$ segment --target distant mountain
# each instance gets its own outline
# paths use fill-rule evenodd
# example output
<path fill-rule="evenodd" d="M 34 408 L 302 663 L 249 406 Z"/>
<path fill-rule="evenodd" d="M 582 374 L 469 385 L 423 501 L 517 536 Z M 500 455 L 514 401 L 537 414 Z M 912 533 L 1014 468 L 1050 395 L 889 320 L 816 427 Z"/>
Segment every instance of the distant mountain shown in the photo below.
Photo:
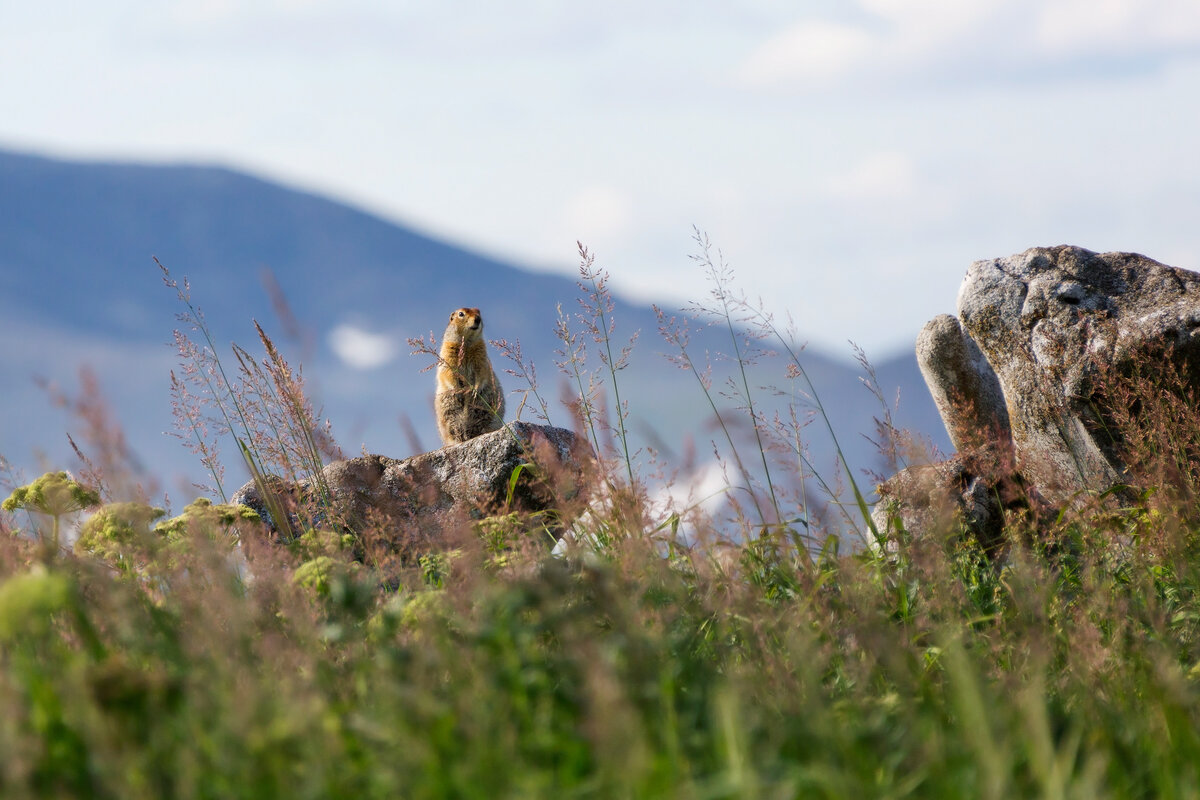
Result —
<path fill-rule="evenodd" d="M 172 426 L 167 381 L 176 360 L 170 345 L 180 305 L 161 280 L 155 256 L 181 280 L 185 275 L 221 349 L 235 341 L 258 353 L 252 320 L 260 320 L 292 361 L 303 361 L 305 375 L 344 449 L 404 457 L 412 450 L 400 420 L 408 417 L 423 448 L 438 446 L 431 410 L 433 375 L 420 372 L 429 360 L 409 357 L 405 338 L 440 333 L 450 310 L 465 305 L 483 308 L 489 337 L 520 341 L 547 397 L 558 399 L 562 378 L 554 366 L 558 312 L 575 313 L 580 290 L 570 278 L 533 272 L 442 242 L 340 203 L 222 168 L 61 161 L 0 150 L 0 371 L 5 389 L 0 399 L 0 450 L 12 463 L 36 468 L 34 452 L 40 448 L 55 466 L 69 455 L 64 432 L 74 424 L 49 405 L 34 376 L 72 387 L 81 364 L 93 368 L 135 451 L 157 475 L 202 477 L 198 464 L 176 441 L 162 434 Z M 639 441 L 682 452 L 689 437 L 706 453 L 708 405 L 693 378 L 666 363 L 652 310 L 617 299 L 614 315 L 618 340 L 640 330 L 631 366 L 619 376 Z M 873 467 L 875 458 L 862 433 L 871 434 L 878 408 L 849 362 L 806 350 L 803 360 L 854 464 Z M 907 356 L 875 365 L 885 396 L 900 395 L 899 425 L 930 434 L 938 447 L 949 447 L 913 359 Z M 312 347 L 288 342 L 260 277 L 269 268 Z M 728 335 L 702 330 L 693 337 L 694 353 L 728 351 Z M 771 358 L 752 373 L 756 382 L 784 385 L 783 362 Z M 833 463 L 826 435 L 811 426 L 814 462 Z M 371 344 L 373 356 L 355 360 L 352 350 L 356 340 Z M 708 288 L 696 277 L 695 297 L 703 300 Z M 515 377 L 502 376 L 507 390 L 522 388 Z"/>

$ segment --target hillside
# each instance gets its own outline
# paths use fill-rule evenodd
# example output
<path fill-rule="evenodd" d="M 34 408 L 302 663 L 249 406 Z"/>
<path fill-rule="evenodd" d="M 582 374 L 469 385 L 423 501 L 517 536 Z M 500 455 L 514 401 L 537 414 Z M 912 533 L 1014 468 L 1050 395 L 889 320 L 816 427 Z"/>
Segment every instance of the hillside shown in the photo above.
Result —
<path fill-rule="evenodd" d="M 0 151 L 0 334 L 8 345 L 0 355 L 0 372 L 4 377 L 0 452 L 17 464 L 31 464 L 34 450 L 45 447 L 56 464 L 66 455 L 66 418 L 47 404 L 33 377 L 49 378 L 72 392 L 79 366 L 91 366 L 143 464 L 160 474 L 199 476 L 192 457 L 162 432 L 171 429 L 167 376 L 176 361 L 170 344 L 179 303 L 162 283 L 155 256 L 179 278 L 186 277 L 220 348 L 231 342 L 255 345 L 252 320 L 259 319 L 294 361 L 302 361 L 310 388 L 344 448 L 407 456 L 412 448 L 399 420 L 409 418 L 422 448 L 437 446 L 431 415 L 432 377 L 419 371 L 429 362 L 409 356 L 405 339 L 440 332 L 447 311 L 466 304 L 483 308 L 489 337 L 520 341 L 548 396 L 556 399 L 561 378 L 554 366 L 556 309 L 574 312 L 579 290 L 570 278 L 534 272 L 441 242 L 344 204 L 218 167 L 71 162 Z M 617 339 L 642 331 L 631 366 L 623 375 L 634 431 L 675 451 L 691 435 L 704 452 L 706 402 L 691 377 L 667 367 L 652 310 L 617 300 Z M 858 433 L 871 431 L 878 408 L 858 380 L 859 370 L 847 361 L 806 350 L 804 362 L 856 464 L 872 466 L 873 455 Z M 912 356 L 875 364 L 886 396 L 900 395 L 899 423 L 946 442 Z M 381 339 L 394 355 L 368 370 L 350 363 L 332 345 L 331 335 L 340 325 Z M 300 342 L 289 341 L 261 281 L 264 269 L 273 273 L 301 325 Z M 727 338 L 704 332 L 692 340 L 695 353 L 728 349 Z M 703 300 L 709 288 L 681 252 L 681 280 L 694 282 L 696 300 Z M 824 438 L 813 435 L 814 462 L 827 465 L 833 458 Z M 767 364 L 756 377 L 782 385 L 782 365 Z M 518 379 L 504 376 L 507 390 L 519 388 Z M 623 265 L 602 262 L 601 266 L 617 274 Z"/>

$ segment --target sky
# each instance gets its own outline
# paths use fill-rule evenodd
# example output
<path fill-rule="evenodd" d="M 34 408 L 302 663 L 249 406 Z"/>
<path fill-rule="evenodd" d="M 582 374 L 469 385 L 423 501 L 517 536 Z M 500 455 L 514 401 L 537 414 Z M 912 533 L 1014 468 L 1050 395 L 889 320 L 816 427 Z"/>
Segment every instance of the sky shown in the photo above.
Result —
<path fill-rule="evenodd" d="M 877 359 L 908 350 L 924 321 L 953 308 L 967 264 L 1045 244 L 1137 251 L 1172 265 L 1200 269 L 1200 3 L 1190 0 L 679 0 L 384 2 L 380 0 L 101 0 L 82 2 L 0 0 L 0 147 L 71 157 L 221 164 L 341 199 L 393 220 L 524 266 L 573 275 L 581 240 L 629 299 L 680 306 L 707 296 L 692 231 L 703 230 L 734 271 L 737 287 L 795 326 L 811 345 L 849 358 L 851 340 Z"/>

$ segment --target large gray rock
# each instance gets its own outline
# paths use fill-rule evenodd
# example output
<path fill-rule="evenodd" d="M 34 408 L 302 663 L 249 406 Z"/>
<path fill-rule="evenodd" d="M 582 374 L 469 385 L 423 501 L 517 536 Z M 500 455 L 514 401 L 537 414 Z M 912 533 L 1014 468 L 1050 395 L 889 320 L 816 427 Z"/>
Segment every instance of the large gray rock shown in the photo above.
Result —
<path fill-rule="evenodd" d="M 944 528 L 950 522 L 992 542 L 1004 517 L 1020 507 L 1044 514 L 1046 509 L 1131 482 L 1105 385 L 1116 377 L 1133 374 L 1135 368 L 1175 360 L 1187 375 L 1200 376 L 1200 274 L 1167 266 L 1135 253 L 1096 253 L 1072 246 L 1033 249 L 1005 258 L 972 263 L 958 295 L 957 318 L 944 314 L 928 323 L 917 340 L 917 360 L 959 455 L 947 462 L 907 469 L 878 487 L 882 498 L 874 517 L 879 528 L 901 526 L 914 536 Z"/>
<path fill-rule="evenodd" d="M 456 445 L 402 460 L 379 455 L 368 455 L 326 465 L 318 479 L 308 478 L 292 484 L 270 477 L 270 498 L 265 498 L 253 480 L 237 491 L 232 500 L 257 510 L 275 534 L 289 535 L 309 526 L 358 531 L 369 529 L 383 532 L 399 550 L 451 542 L 472 521 L 497 513 L 542 511 L 553 508 L 565 514 L 582 503 L 594 463 L 591 447 L 569 430 L 514 421 L 502 429 Z M 283 512 L 289 517 L 285 526 L 275 518 Z M 512 484 L 514 471 L 521 469 L 518 479 Z"/>
<path fill-rule="evenodd" d="M 969 269 L 958 297 L 958 317 L 969 336 L 977 343 L 998 378 L 1005 397 L 1018 469 L 1048 498 L 1062 501 L 1084 490 L 1103 491 L 1126 480 L 1125 468 L 1106 420 L 1105 398 L 1098 392 L 1097 377 L 1126 368 L 1138 360 L 1158 360 L 1170 356 L 1196 365 L 1200 358 L 1200 275 L 1129 253 L 1098 254 L 1076 247 L 1034 248 L 1007 258 L 974 262 Z"/>

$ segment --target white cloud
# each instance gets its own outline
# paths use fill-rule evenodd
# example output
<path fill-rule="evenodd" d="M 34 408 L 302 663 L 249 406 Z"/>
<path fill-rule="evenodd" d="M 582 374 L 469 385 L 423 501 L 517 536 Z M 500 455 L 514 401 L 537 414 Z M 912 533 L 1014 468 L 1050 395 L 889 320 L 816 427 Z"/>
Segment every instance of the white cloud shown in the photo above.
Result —
<path fill-rule="evenodd" d="M 632 202 L 628 194 L 612 186 L 597 185 L 588 187 L 577 193 L 568 201 L 565 211 L 566 219 L 566 228 L 575 239 L 586 242 L 604 242 L 622 238 L 629 232 L 633 221 Z"/>
<path fill-rule="evenodd" d="M 1052 76 L 1061 72 L 1076 74 L 1073 68 L 1083 59 L 1091 66 L 1108 63 L 1117 68 L 1100 74 L 1110 75 L 1123 69 L 1143 69 L 1185 55 L 1200 55 L 1200 3 L 1190 0 L 945 0 L 858 0 L 858 8 L 867 15 L 857 24 L 805 18 L 783 32 L 766 39 L 743 60 L 736 73 L 743 84 L 751 87 L 832 88 L 856 77 L 887 81 L 910 75 L 947 82 L 978 74 L 1003 77 Z"/>
<path fill-rule="evenodd" d="M 398 351 L 397 343 L 388 335 L 371 333 L 347 324 L 343 324 L 333 328 L 328 337 L 329 345 L 337 357 L 350 367 L 357 369 L 372 369 L 383 365 L 394 359 Z"/>
<path fill-rule="evenodd" d="M 1048 50 L 1080 51 L 1106 47 L 1120 48 L 1126 51 L 1147 51 L 1154 48 L 1178 46 L 1193 47 L 1200 45 L 1200 5 L 1192 0 L 1056 0 L 1040 12 L 1035 29 L 1035 41 Z"/>
<path fill-rule="evenodd" d="M 210 25 L 230 22 L 238 16 L 239 10 L 236 0 L 195 0 L 192 2 L 175 4 L 169 7 L 169 18 L 178 25 Z"/>
<path fill-rule="evenodd" d="M 855 27 L 838 23 L 812 21 L 801 23 L 769 39 L 753 52 L 740 68 L 740 79 L 751 85 L 768 85 L 783 82 L 817 86 L 857 68 L 867 61 L 877 44 L 875 35 Z"/>
<path fill-rule="evenodd" d="M 882 19 L 887 21 L 907 35 L 919 35 L 923 32 L 929 35 L 939 37 L 977 27 L 988 20 L 1005 3 L 1000 0 L 859 0 L 860 7 Z"/>
<path fill-rule="evenodd" d="M 849 200 L 864 200 L 869 201 L 902 199 L 914 193 L 916 179 L 915 170 L 912 160 L 905 155 L 897 152 L 880 152 L 868 156 L 857 164 L 848 172 L 834 178 L 829 184 L 829 191 L 832 195 Z"/>

